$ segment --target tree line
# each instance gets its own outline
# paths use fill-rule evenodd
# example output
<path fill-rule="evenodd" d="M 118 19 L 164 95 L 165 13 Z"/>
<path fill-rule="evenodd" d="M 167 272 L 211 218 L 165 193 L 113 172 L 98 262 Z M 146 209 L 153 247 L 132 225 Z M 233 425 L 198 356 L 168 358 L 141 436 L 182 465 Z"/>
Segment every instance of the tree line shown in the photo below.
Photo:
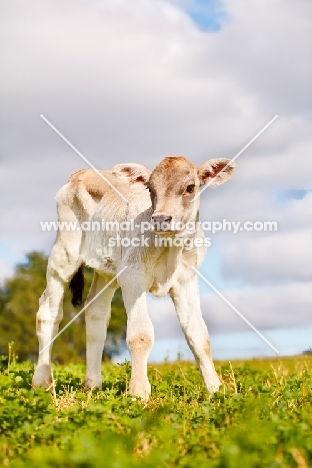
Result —
<path fill-rule="evenodd" d="M 8 354 L 8 344 L 13 342 L 19 361 L 26 360 L 36 361 L 38 353 L 38 341 L 36 335 L 36 313 L 39 307 L 39 299 L 46 286 L 46 276 L 47 258 L 42 252 L 32 251 L 26 255 L 26 261 L 16 265 L 14 275 L 6 280 L 0 290 L 0 354 Z M 80 361 L 85 359 L 86 338 L 85 334 L 84 313 L 82 313 L 62 334 L 53 344 L 53 362 L 66 363 L 72 361 Z M 107 338 L 103 353 L 105 359 L 110 359 L 119 353 L 124 344 L 126 325 L 126 315 L 120 288 L 116 292 L 112 302 L 112 315 L 109 325 Z M 83 306 L 75 309 L 71 303 L 71 294 L 67 289 L 64 299 L 64 318 L 60 325 L 61 328 L 76 315 Z M 84 301 L 86 297 L 91 284 L 93 273 L 91 269 L 85 268 L 85 280 Z"/>

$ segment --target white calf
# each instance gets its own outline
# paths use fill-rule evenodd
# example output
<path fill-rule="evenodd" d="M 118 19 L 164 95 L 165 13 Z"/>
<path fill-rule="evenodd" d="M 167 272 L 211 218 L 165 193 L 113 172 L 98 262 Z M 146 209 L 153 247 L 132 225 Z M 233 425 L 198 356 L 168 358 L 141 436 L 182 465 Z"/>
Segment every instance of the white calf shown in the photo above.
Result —
<path fill-rule="evenodd" d="M 62 303 L 65 287 L 70 281 L 74 305 L 81 303 L 83 281 L 81 265 L 85 264 L 93 268 L 95 272 L 87 303 L 91 301 L 106 285 L 110 284 L 92 303 L 86 310 L 87 356 L 86 387 L 102 387 L 101 362 L 107 327 L 110 316 L 111 301 L 117 287 L 121 286 L 127 317 L 127 344 L 130 352 L 132 368 L 129 392 L 146 399 L 150 396 L 150 386 L 147 375 L 147 360 L 154 341 L 153 326 L 147 312 L 146 297 L 147 290 L 159 298 L 169 294 L 173 300 L 183 332 L 198 364 L 205 384 L 209 392 L 215 392 L 220 384 L 211 356 L 209 335 L 201 314 L 199 292 L 196 273 L 191 267 L 199 268 L 206 252 L 204 234 L 198 227 L 192 233 L 185 227 L 198 221 L 199 197 L 195 198 L 201 185 L 213 180 L 213 185 L 223 184 L 234 172 L 234 164 L 225 159 L 210 160 L 200 167 L 195 166 L 183 157 L 167 157 L 152 172 L 143 166 L 135 164 L 121 164 L 114 167 L 112 171 L 102 171 L 103 176 L 129 201 L 124 201 L 96 172 L 89 169 L 79 171 L 71 176 L 69 182 L 57 194 L 58 221 L 87 222 L 111 222 L 116 224 L 106 231 L 92 230 L 58 231 L 56 239 L 49 258 L 47 272 L 47 286 L 40 300 L 40 306 L 37 315 L 37 333 L 40 353 L 33 381 L 34 386 L 48 387 L 51 382 L 51 342 L 57 333 L 62 316 Z M 145 233 L 143 244 L 124 247 L 132 240 L 141 238 L 141 230 L 150 221 L 154 228 Z M 124 267 L 128 268 L 114 279 Z M 120 242 L 127 238 L 128 242 Z M 114 241 L 119 236 L 119 242 Z"/>

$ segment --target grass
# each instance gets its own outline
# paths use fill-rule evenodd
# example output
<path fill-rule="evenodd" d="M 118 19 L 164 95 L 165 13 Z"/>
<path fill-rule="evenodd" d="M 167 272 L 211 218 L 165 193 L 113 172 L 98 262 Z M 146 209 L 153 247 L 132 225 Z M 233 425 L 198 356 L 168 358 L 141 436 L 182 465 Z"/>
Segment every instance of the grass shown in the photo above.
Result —
<path fill-rule="evenodd" d="M 55 390 L 52 394 L 42 390 L 33 391 L 31 387 L 33 365 L 28 362 L 18 364 L 11 360 L 10 365 L 3 357 L 0 378 L 0 455 L 3 466 L 22 467 L 99 467 L 116 468 L 141 467 L 223 467 L 234 468 L 293 467 L 306 468 L 312 465 L 312 400 L 311 396 L 312 378 L 312 358 L 305 357 L 217 363 L 217 369 L 225 383 L 217 394 L 209 396 L 203 386 L 196 364 L 185 362 L 167 363 L 149 366 L 149 375 L 152 386 L 152 398 L 145 404 L 127 393 L 130 371 L 129 362 L 119 366 L 103 365 L 103 390 L 83 391 L 82 386 L 85 368 L 81 365 L 55 366 L 54 370 Z"/>

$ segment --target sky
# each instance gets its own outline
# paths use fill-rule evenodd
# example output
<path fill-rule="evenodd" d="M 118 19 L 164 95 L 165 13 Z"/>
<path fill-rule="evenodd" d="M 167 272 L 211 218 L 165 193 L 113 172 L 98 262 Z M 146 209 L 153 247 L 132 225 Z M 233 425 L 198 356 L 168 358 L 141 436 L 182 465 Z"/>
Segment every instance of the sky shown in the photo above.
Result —
<path fill-rule="evenodd" d="M 207 189 L 201 196 L 201 221 L 277 221 L 277 232 L 251 231 L 205 233 L 212 241 L 201 270 L 202 274 L 283 354 L 299 353 L 312 346 L 312 242 L 311 223 L 312 201 L 312 131 L 312 60 L 312 3 L 308 0 L 202 1 L 196 0 L 28 0 L 12 0 L 0 4 L 1 75 L 0 196 L 0 282 L 12 274 L 16 263 L 22 261 L 26 252 L 36 249 L 49 253 L 54 241 L 53 233 L 41 232 L 40 221 L 56 219 L 54 195 L 71 174 L 87 165 L 40 117 L 42 113 L 86 157 L 99 169 L 106 169 L 123 162 L 136 162 L 152 168 L 167 155 L 183 155 L 199 166 L 210 158 L 233 158 L 275 115 L 279 117 L 237 159 L 237 168 L 231 180 L 216 189 Z M 213 356 L 222 359 L 268 355 L 275 353 L 203 280 L 199 279 L 203 315 L 211 336 Z M 166 298 L 157 300 L 149 296 L 148 305 L 155 328 L 156 342 L 150 359 L 175 358 L 178 353 L 190 357 L 170 300 Z"/>

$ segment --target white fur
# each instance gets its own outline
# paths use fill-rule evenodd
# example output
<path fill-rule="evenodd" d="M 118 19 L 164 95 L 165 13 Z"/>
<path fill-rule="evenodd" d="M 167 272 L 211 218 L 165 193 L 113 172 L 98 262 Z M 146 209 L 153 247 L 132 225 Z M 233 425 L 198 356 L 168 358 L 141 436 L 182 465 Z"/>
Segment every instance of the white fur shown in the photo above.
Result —
<path fill-rule="evenodd" d="M 65 287 L 82 263 L 94 268 L 95 272 L 87 303 L 121 270 L 127 265 L 125 272 L 86 309 L 87 355 L 86 387 L 102 387 L 101 362 L 107 327 L 110 316 L 110 305 L 116 287 L 121 286 L 127 317 L 127 343 L 131 357 L 132 369 L 129 392 L 147 400 L 151 392 L 147 374 L 147 360 L 154 341 L 154 331 L 146 306 L 146 292 L 150 291 L 159 298 L 168 294 L 172 297 L 183 332 L 198 364 L 206 386 L 209 392 L 215 392 L 220 384 L 211 356 L 208 332 L 201 313 L 197 277 L 191 266 L 199 268 L 206 252 L 205 246 L 188 250 L 181 247 L 154 247 L 154 231 L 144 233 L 150 240 L 150 247 L 108 247 L 108 239 L 117 235 L 141 237 L 139 230 L 134 232 L 98 231 L 90 232 L 74 231 L 59 231 L 49 259 L 47 271 L 47 287 L 40 299 L 37 317 L 37 333 L 40 351 L 56 336 L 62 316 L 62 304 Z M 157 206 L 151 207 L 150 195 L 145 185 L 149 181 L 150 171 L 144 167 L 136 164 L 117 165 L 112 171 L 102 171 L 105 175 L 127 199 L 127 203 L 91 170 L 85 170 L 73 175 L 69 182 L 57 194 L 58 215 L 59 221 L 122 221 L 134 219 L 134 224 L 151 220 L 152 213 L 157 211 L 160 205 L 182 221 L 195 221 L 199 203 L 198 199 L 182 212 L 177 195 L 165 193 L 160 185 Z M 51 384 L 51 345 L 39 356 L 38 363 L 33 379 L 33 385 L 47 387 Z M 190 163 L 192 177 L 196 178 L 196 191 L 202 185 L 195 167 Z M 97 192 L 87 188 L 96 183 Z M 204 237 L 200 230 L 195 236 Z"/>

